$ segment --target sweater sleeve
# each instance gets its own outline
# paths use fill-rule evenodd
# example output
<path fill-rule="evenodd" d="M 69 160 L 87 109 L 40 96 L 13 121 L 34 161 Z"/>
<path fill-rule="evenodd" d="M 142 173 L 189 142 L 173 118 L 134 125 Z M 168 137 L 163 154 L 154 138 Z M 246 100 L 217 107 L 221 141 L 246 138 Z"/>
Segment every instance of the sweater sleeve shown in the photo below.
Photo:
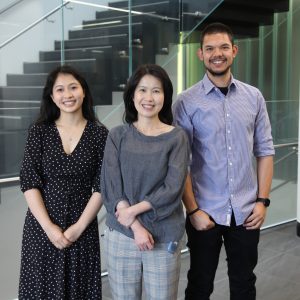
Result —
<path fill-rule="evenodd" d="M 96 136 L 95 138 L 98 142 L 98 146 L 96 150 L 97 151 L 96 160 L 96 168 L 92 183 L 93 188 L 93 192 L 97 192 L 101 193 L 101 183 L 100 183 L 102 163 L 103 159 L 105 145 L 108 133 L 108 131 L 106 127 L 102 125 L 101 125 L 96 132 Z"/>
<path fill-rule="evenodd" d="M 117 204 L 122 200 L 126 200 L 124 196 L 123 182 L 122 177 L 119 159 L 119 149 L 120 143 L 119 138 L 114 137 L 114 129 L 108 135 L 104 152 L 101 174 L 101 192 L 104 204 L 107 212 L 114 214 Z"/>
<path fill-rule="evenodd" d="M 154 221 L 158 221 L 168 217 L 176 210 L 181 203 L 181 199 L 187 173 L 187 168 L 189 156 L 189 145 L 187 137 L 184 131 L 180 129 L 178 138 L 174 144 L 169 156 L 167 173 L 164 180 L 162 184 L 150 194 L 146 195 L 145 200 L 151 204 L 153 213 L 148 216 Z"/>

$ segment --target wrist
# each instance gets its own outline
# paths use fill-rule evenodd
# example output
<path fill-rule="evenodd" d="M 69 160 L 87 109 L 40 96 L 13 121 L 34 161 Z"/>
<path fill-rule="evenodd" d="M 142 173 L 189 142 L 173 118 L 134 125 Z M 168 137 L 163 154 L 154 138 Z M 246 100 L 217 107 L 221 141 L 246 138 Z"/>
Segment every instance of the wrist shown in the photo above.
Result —
<path fill-rule="evenodd" d="M 131 224 L 130 228 L 132 229 L 133 233 L 134 232 L 141 228 L 141 225 L 137 219 Z"/>
<path fill-rule="evenodd" d="M 268 198 L 261 197 L 257 197 L 256 201 L 257 203 L 261 203 L 266 207 L 270 206 L 270 199 Z"/>
<path fill-rule="evenodd" d="M 200 209 L 201 208 L 197 207 L 196 208 L 186 213 L 187 216 L 189 217 L 196 213 L 196 212 L 200 210 Z"/>

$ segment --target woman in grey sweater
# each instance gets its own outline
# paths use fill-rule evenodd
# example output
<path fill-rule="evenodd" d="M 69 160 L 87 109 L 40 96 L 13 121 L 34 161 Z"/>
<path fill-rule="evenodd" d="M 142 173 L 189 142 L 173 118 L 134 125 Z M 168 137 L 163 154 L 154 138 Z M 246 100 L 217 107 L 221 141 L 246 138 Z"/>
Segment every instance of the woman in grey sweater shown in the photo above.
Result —
<path fill-rule="evenodd" d="M 105 236 L 105 247 L 109 277 L 113 298 L 130 300 L 141 299 L 143 280 L 147 298 L 154 299 L 173 300 L 177 298 L 177 294 L 180 266 L 180 252 L 184 230 L 184 217 L 181 200 L 187 169 L 189 154 L 188 141 L 184 131 L 180 128 L 171 125 L 173 120 L 171 107 L 173 90 L 172 84 L 165 70 L 157 65 L 144 65 L 139 67 L 129 80 L 124 93 L 125 115 L 126 124 L 113 128 L 110 132 L 107 140 L 102 167 L 101 182 L 101 190 L 104 203 L 107 210 L 107 218 L 106 223 L 108 227 Z"/>

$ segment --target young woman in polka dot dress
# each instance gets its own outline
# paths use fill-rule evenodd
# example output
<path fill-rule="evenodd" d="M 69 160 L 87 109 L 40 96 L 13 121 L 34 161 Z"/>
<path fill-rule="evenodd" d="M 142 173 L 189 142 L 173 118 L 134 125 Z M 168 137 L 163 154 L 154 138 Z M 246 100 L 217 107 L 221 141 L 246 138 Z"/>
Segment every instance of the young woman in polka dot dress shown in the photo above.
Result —
<path fill-rule="evenodd" d="M 97 214 L 101 207 L 102 203 L 100 191 L 100 173 L 104 148 L 108 131 L 96 118 L 92 106 L 92 99 L 86 80 L 72 68 L 68 66 L 62 66 L 50 73 L 45 84 L 39 118 L 29 131 L 23 162 L 20 174 L 21 187 L 29 207 L 26 217 L 23 235 L 21 269 L 19 288 L 19 299 L 101 299 L 101 278 L 100 253 Z"/>

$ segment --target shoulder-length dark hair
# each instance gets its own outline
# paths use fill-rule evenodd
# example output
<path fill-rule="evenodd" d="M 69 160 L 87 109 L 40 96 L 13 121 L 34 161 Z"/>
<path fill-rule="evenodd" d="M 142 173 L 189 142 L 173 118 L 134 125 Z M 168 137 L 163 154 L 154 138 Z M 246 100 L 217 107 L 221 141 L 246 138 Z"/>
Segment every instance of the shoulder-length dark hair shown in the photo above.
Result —
<path fill-rule="evenodd" d="M 97 122 L 97 118 L 93 109 L 93 101 L 91 93 L 87 83 L 83 76 L 76 70 L 72 67 L 67 65 L 63 65 L 56 68 L 50 72 L 48 76 L 43 90 L 43 94 L 41 106 L 39 115 L 36 121 L 37 124 L 44 123 L 51 123 L 58 119 L 60 115 L 60 110 L 53 101 L 51 96 L 53 92 L 53 87 L 57 78 L 61 74 L 68 74 L 73 76 L 80 84 L 83 90 L 85 95 L 84 100 L 82 106 L 82 112 L 84 118 L 90 121 Z"/>
<path fill-rule="evenodd" d="M 149 75 L 153 76 L 158 79 L 161 83 L 163 88 L 164 96 L 164 101 L 163 106 L 161 110 L 158 115 L 161 122 L 171 125 L 173 121 L 172 108 L 172 102 L 173 88 L 172 83 L 168 75 L 165 70 L 161 67 L 155 64 L 146 64 L 138 67 L 129 79 L 126 86 L 123 96 L 125 108 L 124 116 L 123 118 L 126 123 L 132 123 L 138 120 L 138 113 L 134 105 L 133 99 L 136 88 L 140 81 L 145 75 Z"/>

